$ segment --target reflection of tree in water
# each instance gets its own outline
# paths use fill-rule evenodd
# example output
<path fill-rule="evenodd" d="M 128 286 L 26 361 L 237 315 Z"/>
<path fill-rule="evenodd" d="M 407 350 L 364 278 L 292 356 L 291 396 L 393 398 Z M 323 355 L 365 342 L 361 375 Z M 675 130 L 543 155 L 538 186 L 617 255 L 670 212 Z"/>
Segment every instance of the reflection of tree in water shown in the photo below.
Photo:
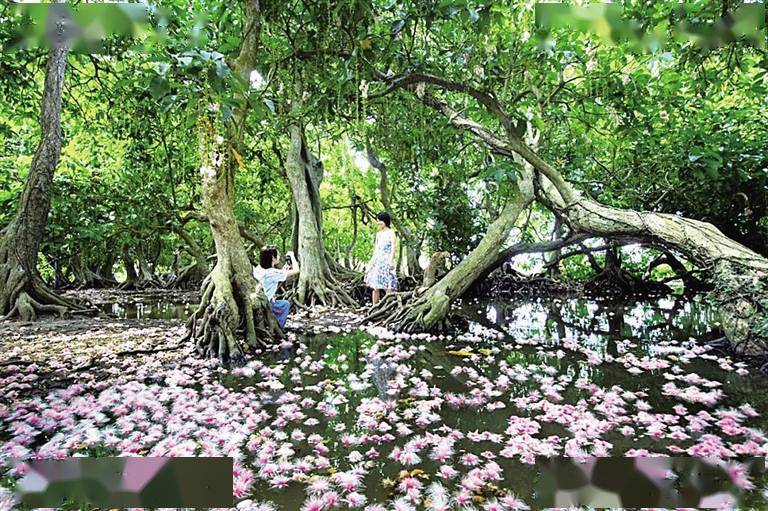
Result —
<path fill-rule="evenodd" d="M 652 302 L 622 302 L 596 301 L 581 299 L 560 300 L 556 299 L 538 302 L 492 302 L 488 304 L 489 313 L 485 315 L 464 310 L 470 319 L 486 325 L 491 322 L 495 328 L 501 328 L 513 335 L 537 335 L 546 340 L 556 342 L 568 337 L 583 340 L 594 349 L 617 356 L 615 341 L 626 339 L 641 341 L 686 340 L 690 337 L 712 337 L 713 312 L 704 304 L 681 297 L 662 299 Z M 643 351 L 648 351 L 648 346 L 642 346 Z"/>

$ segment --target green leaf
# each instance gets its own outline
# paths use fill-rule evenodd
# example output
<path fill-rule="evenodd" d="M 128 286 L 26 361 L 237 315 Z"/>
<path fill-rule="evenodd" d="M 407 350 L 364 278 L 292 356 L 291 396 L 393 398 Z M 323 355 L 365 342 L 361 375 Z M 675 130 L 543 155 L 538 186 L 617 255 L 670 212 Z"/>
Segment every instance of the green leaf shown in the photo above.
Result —
<path fill-rule="evenodd" d="M 154 99 L 159 99 L 169 92 L 170 87 L 167 80 L 160 76 L 154 76 L 150 83 L 150 93 Z"/>

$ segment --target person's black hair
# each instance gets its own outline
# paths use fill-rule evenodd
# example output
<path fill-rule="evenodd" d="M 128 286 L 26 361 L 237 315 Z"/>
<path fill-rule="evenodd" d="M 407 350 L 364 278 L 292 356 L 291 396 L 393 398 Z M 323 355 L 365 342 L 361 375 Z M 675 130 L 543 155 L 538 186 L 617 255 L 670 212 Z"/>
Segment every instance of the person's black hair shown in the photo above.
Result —
<path fill-rule="evenodd" d="M 387 227 L 390 227 L 391 223 L 391 217 L 389 213 L 385 212 L 381 212 L 376 215 L 376 219 L 381 221 L 384 222 Z"/>
<path fill-rule="evenodd" d="M 279 253 L 277 247 L 273 245 L 263 247 L 260 254 L 260 266 L 265 269 L 273 268 L 273 258 L 277 258 Z"/>

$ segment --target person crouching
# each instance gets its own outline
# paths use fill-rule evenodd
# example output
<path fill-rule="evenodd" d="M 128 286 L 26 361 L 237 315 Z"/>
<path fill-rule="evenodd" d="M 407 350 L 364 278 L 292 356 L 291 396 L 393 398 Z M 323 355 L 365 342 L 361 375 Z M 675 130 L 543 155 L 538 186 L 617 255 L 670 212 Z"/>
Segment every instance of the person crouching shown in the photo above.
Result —
<path fill-rule="evenodd" d="M 264 292 L 269 300 L 271 308 L 277 319 L 279 325 L 283 330 L 291 307 L 290 301 L 281 299 L 277 300 L 274 299 L 279 283 L 286 281 L 290 277 L 298 275 L 300 270 L 298 262 L 291 251 L 287 252 L 285 265 L 281 268 L 277 267 L 280 265 L 280 256 L 278 248 L 274 245 L 264 247 L 261 251 L 260 256 L 259 271 L 254 271 L 254 275 L 260 282 Z"/>

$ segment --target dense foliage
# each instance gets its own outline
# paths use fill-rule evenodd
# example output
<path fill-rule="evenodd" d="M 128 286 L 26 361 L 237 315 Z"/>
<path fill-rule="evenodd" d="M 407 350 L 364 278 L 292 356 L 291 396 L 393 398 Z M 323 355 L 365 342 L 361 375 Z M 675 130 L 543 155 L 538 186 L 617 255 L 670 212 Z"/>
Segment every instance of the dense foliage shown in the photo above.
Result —
<path fill-rule="evenodd" d="M 382 209 L 379 171 L 365 159 L 369 147 L 386 166 L 392 211 L 416 236 L 424 252 L 448 251 L 456 262 L 469 252 L 506 202 L 508 185 L 518 176 L 515 164 L 496 158 L 469 136 L 446 126 L 443 119 L 402 90 L 389 91 L 383 79 L 409 72 L 428 73 L 491 93 L 517 122 L 519 131 L 538 130 L 540 151 L 580 188 L 606 204 L 681 214 L 712 222 L 728 235 L 765 254 L 768 250 L 766 123 L 764 117 L 767 60 L 764 48 L 737 40 L 712 49 L 672 37 L 658 48 L 644 49 L 631 40 L 611 41 L 600 35 L 560 28 L 538 33 L 531 2 L 350 0 L 339 2 L 262 2 L 259 65 L 248 84 L 229 68 L 241 44 L 242 19 L 234 5 L 212 2 L 164 5 L 163 37 L 140 54 L 117 42 L 106 55 L 71 54 L 66 78 L 63 157 L 55 178 L 53 207 L 41 257 L 46 264 L 124 272 L 120 259 L 143 260 L 160 273 L 194 260 L 179 230 L 187 231 L 207 256 L 213 249 L 208 227 L 199 216 L 199 179 L 195 129 L 200 97 L 218 98 L 224 121 L 239 107 L 233 91 L 248 91 L 249 110 L 237 186 L 236 214 L 252 239 L 289 247 L 293 220 L 291 198 L 284 171 L 290 104 L 298 89 L 303 96 L 302 119 L 310 145 L 324 163 L 323 200 L 325 243 L 333 257 L 365 262 L 373 246 L 371 214 Z M 29 49 L 0 56 L 2 95 L 16 99 L 0 103 L 0 224 L 11 219 L 35 145 L 44 50 Z M 625 13 L 648 30 L 679 23 L 681 12 L 663 3 L 628 4 Z M 707 2 L 694 2 L 685 15 L 694 21 L 719 19 L 722 8 Z M 456 92 L 468 115 L 490 126 L 498 121 Z M 552 219 L 544 215 L 531 239 L 547 238 Z"/>

